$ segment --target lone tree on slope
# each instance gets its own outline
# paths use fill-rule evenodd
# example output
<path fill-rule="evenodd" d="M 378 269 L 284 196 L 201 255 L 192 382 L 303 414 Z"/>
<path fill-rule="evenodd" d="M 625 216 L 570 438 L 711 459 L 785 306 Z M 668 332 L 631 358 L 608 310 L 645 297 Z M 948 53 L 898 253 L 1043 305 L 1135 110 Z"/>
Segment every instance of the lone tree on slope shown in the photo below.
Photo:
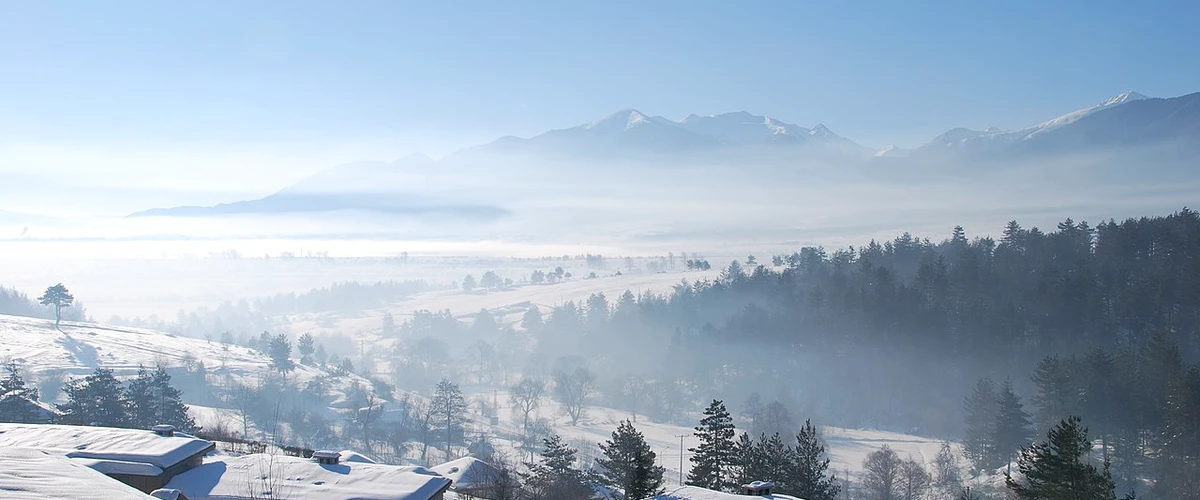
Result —
<path fill-rule="evenodd" d="M 40 304 L 54 307 L 55 315 L 55 328 L 59 329 L 62 308 L 69 307 L 73 304 L 74 297 L 62 283 L 48 287 L 43 295 L 38 299 Z"/>

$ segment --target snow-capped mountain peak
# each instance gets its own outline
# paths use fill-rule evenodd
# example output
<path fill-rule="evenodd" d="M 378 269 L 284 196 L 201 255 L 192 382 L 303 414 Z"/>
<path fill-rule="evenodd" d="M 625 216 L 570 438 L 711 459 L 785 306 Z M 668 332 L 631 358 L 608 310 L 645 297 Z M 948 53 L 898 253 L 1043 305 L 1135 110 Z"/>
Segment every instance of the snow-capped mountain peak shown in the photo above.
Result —
<path fill-rule="evenodd" d="M 1135 91 L 1126 91 L 1126 92 L 1119 94 L 1108 99 L 1099 105 L 1101 107 L 1111 106 L 1137 100 L 1142 100 L 1150 98 Z"/>
<path fill-rule="evenodd" d="M 1047 133 L 1070 125 L 1087 116 L 1135 101 L 1151 99 L 1145 95 L 1132 91 L 1126 91 L 1107 99 L 1099 104 L 1071 112 L 1032 126 L 1019 129 L 1003 130 L 994 127 L 981 132 L 962 128 L 953 129 L 938 137 L 924 147 L 943 148 L 978 151 L 982 151 L 1009 144 L 1015 144 L 1037 138 Z"/>
<path fill-rule="evenodd" d="M 808 132 L 809 135 L 816 138 L 827 139 L 837 138 L 839 137 L 830 130 L 823 124 L 819 124 Z"/>
<path fill-rule="evenodd" d="M 659 117 L 651 117 L 635 109 L 630 108 L 622 110 L 581 126 L 583 129 L 606 132 L 615 132 L 629 130 L 644 125 L 652 123 L 665 124 L 673 124 L 673 122 Z"/>
<path fill-rule="evenodd" d="M 679 123 L 681 127 L 693 133 L 703 136 L 716 138 L 728 144 L 742 144 L 760 141 L 772 141 L 785 137 L 798 138 L 807 133 L 807 129 L 772 118 L 753 114 L 746 111 L 740 111 L 706 116 L 690 115 Z"/>

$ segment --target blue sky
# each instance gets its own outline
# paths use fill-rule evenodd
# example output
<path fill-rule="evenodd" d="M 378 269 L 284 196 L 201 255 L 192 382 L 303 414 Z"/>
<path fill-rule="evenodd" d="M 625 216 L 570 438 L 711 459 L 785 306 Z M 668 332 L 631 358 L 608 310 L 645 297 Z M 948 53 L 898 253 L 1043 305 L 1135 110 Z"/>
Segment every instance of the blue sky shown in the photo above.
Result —
<path fill-rule="evenodd" d="M 225 156 L 260 154 L 264 184 L 280 171 L 306 173 L 322 163 L 391 158 L 420 150 L 438 154 L 506 134 L 526 136 L 584 122 L 627 106 L 677 119 L 688 115 L 745 110 L 808 126 L 819 123 L 869 146 L 916 145 L 951 127 L 1022 126 L 1093 104 L 1129 88 L 1153 96 L 1174 96 L 1200 90 L 1198 2 L 811 2 L 807 1 L 499 2 L 266 2 L 118 2 L 4 2 L 0 7 L 0 146 L 10 153 L 0 170 L 67 168 L 62 145 L 97 156 L 96 177 L 119 168 L 122 155 L 143 174 L 165 178 L 189 165 L 154 158 L 216 151 Z M 285 150 L 309 161 L 290 170 Z M 243 158 L 233 169 L 243 173 L 251 163 Z M 48 151 L 61 156 L 53 162 L 37 156 Z"/>

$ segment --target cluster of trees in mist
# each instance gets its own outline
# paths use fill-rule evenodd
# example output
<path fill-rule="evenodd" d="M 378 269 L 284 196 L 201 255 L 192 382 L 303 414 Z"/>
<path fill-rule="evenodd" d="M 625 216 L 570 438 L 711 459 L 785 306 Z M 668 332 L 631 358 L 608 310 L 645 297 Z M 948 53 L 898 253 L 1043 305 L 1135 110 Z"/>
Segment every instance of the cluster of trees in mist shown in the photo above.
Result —
<path fill-rule="evenodd" d="M 10 360 L 5 365 L 6 376 L 0 383 L 0 422 L 35 423 L 54 423 L 147 429 L 160 424 L 168 424 L 183 432 L 192 432 L 198 429 L 182 401 L 182 392 L 171 384 L 171 376 L 163 366 L 151 370 L 141 367 L 136 375 L 124 381 L 117 378 L 111 369 L 97 368 L 92 374 L 67 381 L 62 390 L 65 395 L 65 402 L 55 405 L 57 412 L 48 412 L 42 409 L 38 389 L 27 385 L 16 362 Z"/>
<path fill-rule="evenodd" d="M 38 299 L 32 299 L 26 294 L 14 289 L 0 286 L 0 314 L 45 319 L 59 319 L 69 321 L 89 321 L 86 309 L 80 302 L 74 301 L 73 297 L 69 307 L 57 307 L 51 302 Z M 41 298 L 48 297 L 44 294 Z"/>
<path fill-rule="evenodd" d="M 989 377 L 980 379 L 964 402 L 964 447 L 966 455 L 976 469 L 992 470 L 1010 463 L 1035 435 L 1046 434 L 1070 416 L 1080 416 L 1097 439 L 1106 474 L 1110 464 L 1115 485 L 1122 491 L 1150 491 L 1160 498 L 1191 498 L 1188 494 L 1200 494 L 1200 365 L 1185 366 L 1178 346 L 1161 332 L 1137 349 L 1123 348 L 1111 353 L 1098 347 L 1080 356 L 1045 356 L 1029 378 L 1037 388 L 1026 405 L 1007 381 L 998 387 Z M 1144 478 L 1153 478 L 1152 488 L 1142 487 Z"/>

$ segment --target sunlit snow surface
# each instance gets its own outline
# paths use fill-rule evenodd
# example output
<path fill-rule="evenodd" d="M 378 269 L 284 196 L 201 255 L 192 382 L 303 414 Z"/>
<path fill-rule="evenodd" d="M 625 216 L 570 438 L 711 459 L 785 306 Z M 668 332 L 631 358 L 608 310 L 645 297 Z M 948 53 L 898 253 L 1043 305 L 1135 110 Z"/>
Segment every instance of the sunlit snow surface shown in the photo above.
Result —
<path fill-rule="evenodd" d="M 149 496 L 69 458 L 57 453 L 35 449 L 0 446 L 0 462 L 4 463 L 0 470 L 0 498 L 7 500 L 151 500 Z"/>

